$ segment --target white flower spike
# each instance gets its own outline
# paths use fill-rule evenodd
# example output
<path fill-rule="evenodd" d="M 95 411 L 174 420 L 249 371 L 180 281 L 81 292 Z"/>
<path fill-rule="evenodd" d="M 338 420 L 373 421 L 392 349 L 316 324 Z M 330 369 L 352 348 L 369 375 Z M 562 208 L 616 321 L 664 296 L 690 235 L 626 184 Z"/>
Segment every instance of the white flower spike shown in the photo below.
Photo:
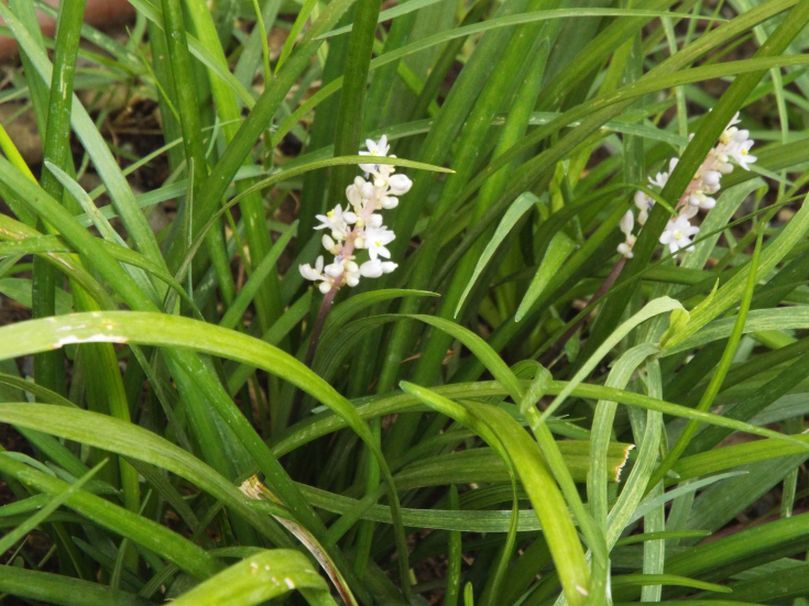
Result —
<path fill-rule="evenodd" d="M 346 188 L 346 198 L 349 204 L 344 208 L 340 203 L 325 214 L 315 216 L 321 222 L 313 229 L 329 231 L 321 237 L 323 246 L 335 258 L 326 266 L 322 255 L 317 257 L 314 267 L 308 264 L 300 265 L 298 270 L 305 279 L 318 283 L 319 290 L 325 294 L 336 291 L 344 285 L 351 287 L 358 285 L 361 277 L 376 278 L 393 271 L 397 268 L 397 264 L 383 259 L 390 259 L 391 253 L 387 247 L 395 238 L 395 233 L 383 224 L 383 216 L 375 211 L 395 208 L 399 202 L 398 197 L 407 193 L 412 188 L 412 182 L 406 175 L 396 172 L 394 164 L 359 164 L 360 169 L 365 173 L 365 178 L 357 176 L 352 184 Z M 360 150 L 360 155 L 396 158 L 389 153 L 391 147 L 384 134 L 378 141 L 368 139 L 365 143 L 367 150 Z M 368 260 L 358 264 L 355 254 L 357 250 L 367 250 Z"/>
<path fill-rule="evenodd" d="M 700 210 L 709 210 L 717 204 L 714 195 L 720 190 L 722 175 L 732 172 L 734 163 L 745 170 L 750 170 L 750 165 L 757 161 L 757 157 L 749 153 L 754 143 L 749 136 L 749 131 L 735 127 L 740 121 L 738 112 L 725 129 L 715 147 L 711 149 L 693 177 L 676 206 L 677 214 L 669 220 L 666 228 L 659 238 L 659 242 L 668 248 L 672 254 L 693 249 L 693 238 L 699 233 L 699 227 L 692 224 L 690 220 L 696 216 Z M 620 221 L 620 228 L 625 237 L 625 241 L 618 245 L 617 250 L 623 257 L 632 258 L 632 249 L 637 237 L 631 232 L 634 227 L 634 214 L 630 209 Z M 641 227 L 645 224 L 654 202 L 653 198 L 642 191 L 637 191 L 634 195 L 633 202 L 638 211 L 637 222 Z M 675 157 L 669 160 L 667 171 L 658 173 L 649 179 L 649 184 L 658 189 L 665 187 L 671 173 L 677 165 L 679 159 Z"/>

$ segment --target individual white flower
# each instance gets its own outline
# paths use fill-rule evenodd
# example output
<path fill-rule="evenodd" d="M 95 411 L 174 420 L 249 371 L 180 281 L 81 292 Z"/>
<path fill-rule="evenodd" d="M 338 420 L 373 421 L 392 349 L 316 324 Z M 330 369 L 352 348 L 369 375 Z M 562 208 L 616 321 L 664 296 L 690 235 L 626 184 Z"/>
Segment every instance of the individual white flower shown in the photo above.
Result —
<path fill-rule="evenodd" d="M 329 264 L 324 267 L 324 274 L 332 279 L 336 280 L 341 278 L 344 272 L 344 262 L 342 256 L 337 256 L 332 263 Z"/>
<path fill-rule="evenodd" d="M 397 207 L 399 202 L 398 198 L 394 196 L 382 196 L 380 200 L 381 207 L 384 209 L 389 210 Z"/>
<path fill-rule="evenodd" d="M 332 237 L 325 233 L 322 237 L 321 242 L 324 248 L 329 252 L 334 255 L 338 255 L 341 249 L 341 244 L 337 243 Z"/>
<path fill-rule="evenodd" d="M 346 284 L 350 287 L 356 286 L 359 282 L 361 276 L 358 264 L 353 261 L 347 261 L 344 266 L 345 268 L 344 279 Z"/>
<path fill-rule="evenodd" d="M 752 145 L 752 140 L 749 146 L 742 148 L 739 152 L 738 156 L 734 158 L 741 167 L 746 170 L 750 170 L 749 165 L 758 161 L 757 156 L 750 154 L 749 150 Z"/>
<path fill-rule="evenodd" d="M 659 238 L 660 243 L 667 246 L 672 254 L 676 253 L 680 250 L 685 249 L 690 249 L 692 246 L 692 238 L 699 232 L 699 228 L 691 224 L 686 216 L 678 215 L 677 217 L 669 220 L 664 231 Z"/>
<path fill-rule="evenodd" d="M 720 146 L 730 146 L 742 143 L 749 139 L 749 130 L 745 129 L 740 129 L 730 124 L 720 136 Z"/>
<path fill-rule="evenodd" d="M 387 157 L 390 149 L 386 135 L 382 135 L 378 142 L 371 139 L 366 139 L 365 143 L 367 151 L 360 150 L 359 155 L 367 155 L 381 157 Z M 367 174 L 372 173 L 380 169 L 380 167 L 385 165 L 373 164 L 360 164 L 359 168 Z"/>
<path fill-rule="evenodd" d="M 648 176 L 648 181 L 650 185 L 657 187 L 661 189 L 666 186 L 669 176 L 670 176 L 668 172 L 658 172 L 653 178 Z"/>
<path fill-rule="evenodd" d="M 390 252 L 386 246 L 395 239 L 395 233 L 383 226 L 379 227 L 369 227 L 365 229 L 363 240 L 364 240 L 363 248 L 367 249 L 371 259 L 374 260 L 379 256 L 386 258 L 390 258 Z"/>
<path fill-rule="evenodd" d="M 749 153 L 754 142 L 749 135 L 749 130 L 743 129 L 739 129 L 734 125 L 740 122 L 738 112 L 720 137 L 720 147 L 723 153 L 744 169 L 749 171 L 749 164 L 757 162 L 757 157 Z"/>
<path fill-rule="evenodd" d="M 632 259 L 634 255 L 632 249 L 636 241 L 636 237 L 633 235 L 628 235 L 626 240 L 618 245 L 617 250 L 621 255 L 628 259 Z"/>
<path fill-rule="evenodd" d="M 697 190 L 688 195 L 687 202 L 693 207 L 709 210 L 715 206 L 716 202 L 714 198 L 707 195 L 703 191 Z"/>
<path fill-rule="evenodd" d="M 650 185 L 657 187 L 660 189 L 664 188 L 667 183 L 671 173 L 673 172 L 679 161 L 680 158 L 674 157 L 669 160 L 668 171 L 659 172 L 653 177 L 648 178 Z"/>
<path fill-rule="evenodd" d="M 631 235 L 634 228 L 634 215 L 631 210 L 628 210 L 621 219 L 619 224 L 621 232 L 627 236 Z"/>
<path fill-rule="evenodd" d="M 645 210 L 647 211 L 651 209 L 654 204 L 654 200 L 647 194 L 643 191 L 639 190 L 634 194 L 634 202 L 636 207 L 641 211 Z"/>
<path fill-rule="evenodd" d="M 715 168 L 723 174 L 730 174 L 733 170 L 733 165 L 729 162 L 730 158 L 727 154 L 723 154 L 717 157 L 716 161 L 714 164 Z"/>
<path fill-rule="evenodd" d="M 306 279 L 312 281 L 323 280 L 323 275 L 324 259 L 322 255 L 319 255 L 316 260 L 313 268 L 310 264 L 304 264 L 299 266 L 299 273 Z"/>
<path fill-rule="evenodd" d="M 642 226 L 645 224 L 649 213 L 654 204 L 654 200 L 643 191 L 638 190 L 634 195 L 634 203 L 639 212 L 638 213 L 638 223 Z"/>
<path fill-rule="evenodd" d="M 324 260 L 322 254 L 316 259 L 314 268 L 310 264 L 299 265 L 299 271 L 304 278 L 311 281 L 319 282 L 318 289 L 324 294 L 328 292 L 333 286 L 333 280 L 328 276 L 324 274 Z"/>
<path fill-rule="evenodd" d="M 390 273 L 395 270 L 398 266 L 396 263 L 387 261 L 383 262 L 378 259 L 372 259 L 365 262 L 360 266 L 359 270 L 362 276 L 370 278 L 377 278 L 382 276 L 383 274 Z"/>
<path fill-rule="evenodd" d="M 757 157 L 749 153 L 754 142 L 749 139 L 739 144 L 732 146 L 728 151 L 729 157 L 745 170 L 750 170 L 749 165 L 757 161 Z"/>
<path fill-rule="evenodd" d="M 389 165 L 380 165 L 372 172 L 373 180 L 373 185 L 375 192 L 373 198 L 381 207 L 383 197 L 390 195 L 396 196 L 403 195 L 409 191 L 412 186 L 412 182 L 406 175 L 399 173 L 394 174 L 396 167 Z"/>
<path fill-rule="evenodd" d="M 732 144 L 737 144 L 737 145 L 752 141 L 749 130 L 745 129 L 739 129 L 734 126 L 727 129 L 727 133 Z"/>
<path fill-rule="evenodd" d="M 344 283 L 352 287 L 356 285 L 359 281 L 360 274 L 358 264 L 351 259 L 343 257 L 339 255 L 335 257 L 334 261 L 323 268 L 323 272 L 327 279 L 334 285 L 339 286 Z"/>
<path fill-rule="evenodd" d="M 379 259 L 374 259 L 365 262 L 360 265 L 360 272 L 362 276 L 370 278 L 377 278 L 383 276 L 382 263 Z"/>
<path fill-rule="evenodd" d="M 390 149 L 389 143 L 386 135 L 382 135 L 378 142 L 371 139 L 366 139 L 365 142 L 367 152 L 360 152 L 360 155 L 384 156 L 388 156 Z"/>
<path fill-rule="evenodd" d="M 387 181 L 388 181 L 389 193 L 395 196 L 400 196 L 406 194 L 411 188 L 413 183 L 407 176 L 401 173 L 397 173 L 390 176 Z"/>
<path fill-rule="evenodd" d="M 632 232 L 634 228 L 634 213 L 629 209 L 623 216 L 619 223 L 619 227 L 621 231 L 625 236 L 625 241 L 617 246 L 617 251 L 626 258 L 632 258 L 633 256 L 632 249 L 636 241 L 636 238 Z"/>
<path fill-rule="evenodd" d="M 329 229 L 334 240 L 344 240 L 350 230 L 349 226 L 357 221 L 357 215 L 353 212 L 343 210 L 342 206 L 338 204 L 324 215 L 316 215 L 316 217 L 321 223 L 313 228 L 317 230 Z"/>
<path fill-rule="evenodd" d="M 714 193 L 720 189 L 720 181 L 722 173 L 717 170 L 705 170 L 700 176 L 702 183 L 706 186 L 706 190 L 710 193 Z"/>
<path fill-rule="evenodd" d="M 376 193 L 373 184 L 367 181 L 361 177 L 357 176 L 352 184 L 346 188 L 346 197 L 356 212 L 360 212 L 366 202 L 374 198 Z"/>

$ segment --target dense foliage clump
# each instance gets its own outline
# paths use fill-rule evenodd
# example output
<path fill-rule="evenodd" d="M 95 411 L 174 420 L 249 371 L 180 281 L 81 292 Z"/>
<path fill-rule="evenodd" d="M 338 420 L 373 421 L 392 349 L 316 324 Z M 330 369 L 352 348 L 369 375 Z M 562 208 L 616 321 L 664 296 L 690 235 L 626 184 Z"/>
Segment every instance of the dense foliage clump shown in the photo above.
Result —
<path fill-rule="evenodd" d="M 14 604 L 245 606 L 264 603 L 530 605 L 662 602 L 804 604 L 809 595 L 805 414 L 809 411 L 809 285 L 807 170 L 809 3 L 792 0 L 730 0 L 723 2 L 566 3 L 549 0 L 161 0 L 36 2 L 11 0 L 0 4 L 2 54 L 16 46 L 20 62 L 6 64 L 0 90 L 0 289 L 4 312 L 0 329 L 0 602 Z"/>

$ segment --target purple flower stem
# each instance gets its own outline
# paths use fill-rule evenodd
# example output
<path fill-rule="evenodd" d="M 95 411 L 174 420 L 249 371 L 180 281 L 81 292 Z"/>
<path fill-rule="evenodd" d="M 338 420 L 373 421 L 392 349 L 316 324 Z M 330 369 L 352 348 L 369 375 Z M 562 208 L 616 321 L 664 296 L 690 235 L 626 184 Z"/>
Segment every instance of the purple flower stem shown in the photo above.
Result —
<path fill-rule="evenodd" d="M 333 285 L 331 289 L 325 294 L 321 302 L 316 319 L 311 332 L 305 365 L 311 367 L 313 361 L 317 350 L 325 320 L 331 308 L 337 293 L 339 289 L 339 285 Z"/>
<path fill-rule="evenodd" d="M 566 344 L 587 321 L 589 314 L 584 314 L 561 336 L 557 340 L 545 354 L 542 358 L 541 363 L 546 366 L 550 366 Z M 613 286 L 620 275 L 627 261 L 626 257 L 621 257 L 613 267 L 608 275 L 588 302 L 588 306 L 592 305 L 602 298 L 609 290 Z"/>

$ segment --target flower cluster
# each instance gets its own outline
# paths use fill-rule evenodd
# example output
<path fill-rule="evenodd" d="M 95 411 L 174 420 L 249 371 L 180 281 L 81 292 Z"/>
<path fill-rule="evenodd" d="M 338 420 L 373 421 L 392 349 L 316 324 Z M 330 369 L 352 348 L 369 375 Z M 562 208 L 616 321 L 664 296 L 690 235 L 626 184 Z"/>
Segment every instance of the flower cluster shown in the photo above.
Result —
<path fill-rule="evenodd" d="M 692 179 L 675 207 L 677 214 L 669 220 L 659 240 L 673 254 L 683 250 L 693 250 L 693 239 L 699 231 L 699 227 L 690 223 L 700 210 L 708 210 L 714 207 L 716 203 L 715 195 L 721 188 L 720 182 L 722 175 L 732 172 L 734 163 L 746 170 L 758 159 L 749 153 L 754 142 L 749 136 L 749 130 L 736 128 L 740 121 L 738 112 L 723 132 L 716 146 L 712 148 Z M 626 258 L 633 258 L 632 248 L 636 240 L 633 230 L 635 221 L 635 214 L 630 210 L 625 214 L 620 223 L 620 228 L 626 240 L 618 246 L 618 252 Z M 641 190 L 634 194 L 634 203 L 638 211 L 637 221 L 640 226 L 644 226 L 654 202 L 653 198 Z M 649 183 L 653 188 L 662 189 L 666 184 L 671 173 L 678 163 L 678 158 L 671 158 L 668 164 L 668 171 L 658 173 L 649 179 Z"/>
<path fill-rule="evenodd" d="M 322 255 L 318 256 L 314 265 L 306 264 L 299 266 L 299 271 L 304 278 L 318 283 L 319 290 L 325 294 L 344 285 L 351 287 L 357 285 L 361 277 L 376 278 L 395 270 L 398 265 L 390 260 L 390 252 L 387 247 L 395 238 L 395 233 L 383 224 L 383 217 L 375 211 L 395 208 L 398 204 L 398 197 L 408 192 L 412 186 L 412 181 L 404 174 L 396 173 L 393 164 L 359 164 L 365 177 L 356 177 L 346 190 L 347 205 L 339 204 L 325 214 L 315 216 L 321 222 L 314 229 L 327 231 L 322 237 L 323 247 L 334 256 L 332 263 L 326 264 Z M 366 140 L 367 151 L 359 151 L 360 155 L 395 158 L 389 151 L 387 137 L 383 135 L 379 141 Z M 359 249 L 367 250 L 368 260 L 358 264 L 355 253 Z"/>

